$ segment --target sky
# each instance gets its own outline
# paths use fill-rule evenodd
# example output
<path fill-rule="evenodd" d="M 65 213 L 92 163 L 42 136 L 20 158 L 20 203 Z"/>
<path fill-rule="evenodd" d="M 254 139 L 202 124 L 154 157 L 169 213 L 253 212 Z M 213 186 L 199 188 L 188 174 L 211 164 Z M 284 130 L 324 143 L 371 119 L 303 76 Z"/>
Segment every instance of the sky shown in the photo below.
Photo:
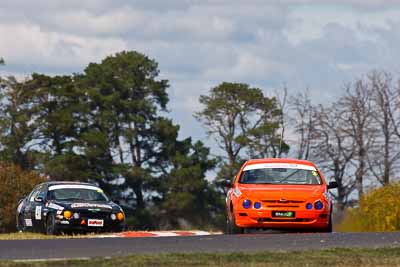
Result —
<path fill-rule="evenodd" d="M 196 140 L 201 140 L 210 145 L 201 124 L 194 119 L 193 113 L 201 108 L 198 98 L 223 81 L 248 83 L 252 86 L 261 88 L 269 96 L 287 86 L 290 95 L 308 89 L 314 102 L 321 103 L 330 102 L 341 93 L 344 84 L 361 77 L 373 69 L 383 69 L 397 75 L 400 70 L 400 0 L 197 0 L 34 0 L 0 0 L 0 56 L 6 60 L 6 66 L 0 67 L 0 75 L 13 75 L 24 77 L 36 72 L 52 75 L 82 72 L 89 62 L 98 62 L 107 56 L 123 50 L 135 50 L 145 54 L 159 63 L 160 77 L 170 81 L 168 92 L 170 96 L 169 116 L 181 126 L 181 138 L 191 136 Z"/>

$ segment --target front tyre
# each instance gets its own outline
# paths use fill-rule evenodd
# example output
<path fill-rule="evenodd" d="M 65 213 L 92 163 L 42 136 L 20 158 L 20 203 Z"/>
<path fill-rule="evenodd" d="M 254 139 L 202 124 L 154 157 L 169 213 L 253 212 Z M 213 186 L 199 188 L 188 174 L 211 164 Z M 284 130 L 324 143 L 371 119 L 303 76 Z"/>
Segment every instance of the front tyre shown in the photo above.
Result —
<path fill-rule="evenodd" d="M 54 214 L 50 214 L 47 216 L 46 225 L 46 234 L 49 235 L 57 235 L 59 232 L 57 228 L 57 226 L 55 220 L 55 216 Z"/>
<path fill-rule="evenodd" d="M 332 216 L 332 214 L 330 214 L 329 218 L 328 225 L 319 232 L 329 233 L 332 233 L 333 231 Z"/>
<path fill-rule="evenodd" d="M 227 233 L 230 234 L 243 234 L 244 232 L 244 228 L 237 226 L 236 223 L 235 217 L 233 211 L 231 214 L 231 218 L 228 217 L 227 224 Z"/>
<path fill-rule="evenodd" d="M 23 218 L 22 214 L 17 214 L 16 219 L 16 225 L 17 231 L 22 232 L 24 232 L 26 229 L 25 223 Z"/>
<path fill-rule="evenodd" d="M 332 215 L 333 214 L 330 214 L 329 218 L 329 222 L 325 232 L 330 233 L 334 232 L 333 231 Z"/>

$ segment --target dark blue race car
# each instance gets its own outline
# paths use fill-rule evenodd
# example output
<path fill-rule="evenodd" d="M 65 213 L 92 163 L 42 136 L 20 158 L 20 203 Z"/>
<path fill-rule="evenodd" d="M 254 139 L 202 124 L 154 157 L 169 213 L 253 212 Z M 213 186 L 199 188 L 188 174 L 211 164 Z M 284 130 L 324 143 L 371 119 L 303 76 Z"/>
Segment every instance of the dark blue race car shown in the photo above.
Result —
<path fill-rule="evenodd" d="M 86 183 L 70 182 L 46 182 L 36 186 L 30 194 L 19 202 L 16 217 L 17 229 L 20 231 L 32 231 L 43 232 L 47 234 L 57 234 L 61 232 L 109 232 L 122 231 L 125 225 L 125 216 L 124 212 L 120 206 L 110 200 L 104 193 L 102 189 L 95 185 Z"/>

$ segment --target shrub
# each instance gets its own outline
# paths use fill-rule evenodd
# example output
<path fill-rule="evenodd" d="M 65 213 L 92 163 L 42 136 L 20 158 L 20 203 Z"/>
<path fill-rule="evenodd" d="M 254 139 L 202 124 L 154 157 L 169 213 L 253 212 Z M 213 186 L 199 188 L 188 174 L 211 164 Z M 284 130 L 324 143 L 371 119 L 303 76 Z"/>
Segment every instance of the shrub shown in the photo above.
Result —
<path fill-rule="evenodd" d="M 386 231 L 396 231 L 400 230 L 400 183 L 393 183 L 395 184 L 388 185 L 381 188 L 370 191 L 361 199 L 358 208 L 348 209 L 344 220 L 337 226 L 336 230 L 341 231 Z"/>
<path fill-rule="evenodd" d="M 2 232 L 11 231 L 15 230 L 15 223 L 16 211 L 17 205 L 19 200 L 24 197 L 32 190 L 34 186 L 44 181 L 45 179 L 34 172 L 23 171 L 20 167 L 11 164 L 5 163 L 0 163 L 0 231 Z"/>

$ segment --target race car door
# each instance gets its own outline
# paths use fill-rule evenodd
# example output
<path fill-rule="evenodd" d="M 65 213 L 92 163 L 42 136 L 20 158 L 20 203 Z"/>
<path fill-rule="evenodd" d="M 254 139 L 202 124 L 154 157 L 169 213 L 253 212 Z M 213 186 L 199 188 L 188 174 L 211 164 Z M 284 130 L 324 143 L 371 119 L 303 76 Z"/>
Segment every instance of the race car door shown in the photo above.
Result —
<path fill-rule="evenodd" d="M 41 186 L 37 188 L 36 188 L 29 198 L 26 211 L 26 218 L 25 222 L 32 225 L 32 228 L 37 231 L 42 231 L 44 228 L 44 222 L 43 213 L 45 198 L 45 186 Z"/>
<path fill-rule="evenodd" d="M 43 216 L 43 211 L 45 207 L 46 188 L 44 185 L 38 188 L 38 193 L 34 199 L 33 209 L 31 209 L 32 215 L 32 220 L 34 229 L 38 231 L 43 231 L 44 229 L 44 222 L 45 218 Z"/>
<path fill-rule="evenodd" d="M 23 215 L 25 227 L 30 228 L 34 227 L 33 226 L 32 213 L 32 209 L 35 209 L 35 199 L 36 197 L 39 193 L 39 188 L 34 188 L 33 190 L 27 198 L 26 202 L 23 208 Z"/>

